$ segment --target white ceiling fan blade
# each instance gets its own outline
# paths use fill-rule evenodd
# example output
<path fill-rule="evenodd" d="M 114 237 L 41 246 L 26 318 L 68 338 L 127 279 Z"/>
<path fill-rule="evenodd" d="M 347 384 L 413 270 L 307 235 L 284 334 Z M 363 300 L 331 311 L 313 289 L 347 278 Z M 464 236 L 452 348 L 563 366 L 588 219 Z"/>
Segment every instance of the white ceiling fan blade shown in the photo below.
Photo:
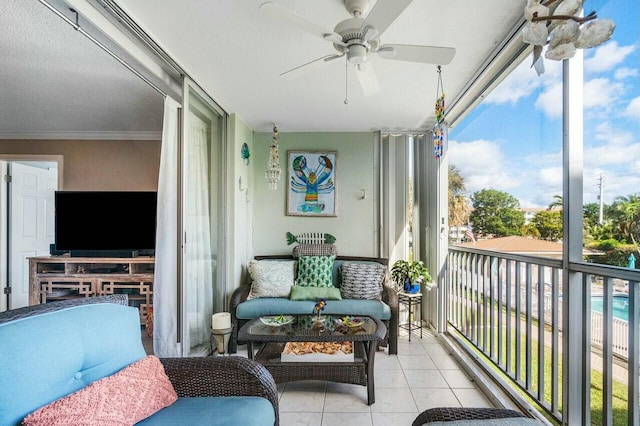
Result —
<path fill-rule="evenodd" d="M 411 2 L 413 0 L 378 0 L 365 19 L 361 27 L 361 31 L 366 35 L 365 37 L 367 41 L 379 36 L 389 27 Z M 375 31 L 368 29 L 367 31 L 367 26 L 375 29 Z"/>
<path fill-rule="evenodd" d="M 380 92 L 380 88 L 376 73 L 370 63 L 365 62 L 361 64 L 355 66 L 356 75 L 363 92 L 364 96 L 371 96 L 376 94 Z"/>
<path fill-rule="evenodd" d="M 278 4 L 271 2 L 264 2 L 260 7 L 261 12 L 267 15 L 288 23 L 310 34 L 331 42 L 341 44 L 342 42 L 342 37 L 338 34 L 331 30 L 326 29 L 311 22 L 292 11 Z"/>
<path fill-rule="evenodd" d="M 448 47 L 441 47 L 414 45 L 393 44 L 384 44 L 376 51 L 381 58 L 387 59 L 443 65 L 449 64 L 455 55 L 455 49 Z"/>
<path fill-rule="evenodd" d="M 330 55 L 326 55 L 286 71 L 280 74 L 281 77 L 292 78 L 303 74 L 318 68 L 322 66 L 326 62 L 339 58 L 344 56 L 344 54 L 332 54 Z"/>

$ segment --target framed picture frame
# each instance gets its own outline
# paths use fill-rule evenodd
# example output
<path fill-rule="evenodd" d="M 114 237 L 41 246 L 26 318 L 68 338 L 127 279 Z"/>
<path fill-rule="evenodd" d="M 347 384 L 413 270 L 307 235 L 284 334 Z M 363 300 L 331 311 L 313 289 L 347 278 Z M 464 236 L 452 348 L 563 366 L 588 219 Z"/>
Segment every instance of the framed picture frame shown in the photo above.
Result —
<path fill-rule="evenodd" d="M 336 202 L 336 177 L 337 151 L 313 151 L 291 150 L 287 152 L 287 198 L 286 215 L 291 216 L 324 217 L 337 217 Z"/>

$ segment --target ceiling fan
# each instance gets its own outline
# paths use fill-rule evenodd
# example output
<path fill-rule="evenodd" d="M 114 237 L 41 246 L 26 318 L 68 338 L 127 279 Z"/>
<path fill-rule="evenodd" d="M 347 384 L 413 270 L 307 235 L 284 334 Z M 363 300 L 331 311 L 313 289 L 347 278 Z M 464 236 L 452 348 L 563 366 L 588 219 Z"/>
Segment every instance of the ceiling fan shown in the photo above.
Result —
<path fill-rule="evenodd" d="M 401 44 L 381 44 L 380 37 L 413 0 L 378 0 L 367 16 L 363 17 L 369 8 L 370 0 L 344 0 L 345 7 L 352 17 L 338 23 L 333 30 L 329 30 L 308 20 L 294 12 L 274 2 L 265 2 L 259 7 L 262 13 L 287 23 L 333 44 L 337 53 L 326 55 L 279 74 L 283 76 L 290 76 L 310 69 L 314 66 L 345 57 L 347 62 L 354 65 L 358 80 L 365 96 L 372 95 L 379 91 L 377 76 L 368 60 L 369 55 L 375 54 L 384 59 L 445 65 L 451 62 L 455 54 L 455 48 Z"/>

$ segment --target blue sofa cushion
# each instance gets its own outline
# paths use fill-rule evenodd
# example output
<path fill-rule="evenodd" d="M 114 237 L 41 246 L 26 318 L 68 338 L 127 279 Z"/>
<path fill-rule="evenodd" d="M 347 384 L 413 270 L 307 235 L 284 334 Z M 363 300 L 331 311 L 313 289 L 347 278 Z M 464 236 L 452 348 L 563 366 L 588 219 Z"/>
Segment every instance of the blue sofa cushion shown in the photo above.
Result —
<path fill-rule="evenodd" d="M 138 309 L 126 306 L 111 304 L 77 306 L 23 318 L 0 325 L 0 391 L 0 425 L 17 425 L 29 413 L 51 402 L 76 391 L 97 380 L 110 375 L 146 356 L 142 343 Z"/>
<path fill-rule="evenodd" d="M 275 413 L 272 405 L 266 398 L 243 396 L 236 397 L 218 397 L 180 398 L 174 403 L 135 425 L 164 425 L 168 426 L 183 425 L 197 425 L 244 426 L 275 424 Z"/>
<path fill-rule="evenodd" d="M 306 314 L 310 315 L 314 313 L 315 301 L 294 301 L 284 298 L 259 298 L 245 301 L 239 304 L 236 309 L 236 317 L 240 319 L 253 319 L 262 316 L 269 315 L 292 314 Z M 391 311 L 389 306 L 381 300 L 365 300 L 343 299 L 341 300 L 332 300 L 328 301 L 322 313 L 329 315 L 362 315 L 371 316 L 383 320 L 389 320 L 391 317 Z"/>

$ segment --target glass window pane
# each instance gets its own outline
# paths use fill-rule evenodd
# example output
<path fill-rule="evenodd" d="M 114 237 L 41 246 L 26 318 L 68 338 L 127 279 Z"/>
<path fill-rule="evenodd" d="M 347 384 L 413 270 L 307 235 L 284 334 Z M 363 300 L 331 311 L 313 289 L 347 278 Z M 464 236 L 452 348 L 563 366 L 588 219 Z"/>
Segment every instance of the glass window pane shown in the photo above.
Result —
<path fill-rule="evenodd" d="M 584 201 L 585 205 L 584 226 L 585 245 L 589 248 L 599 250 L 599 254 L 588 257 L 592 262 L 628 267 L 638 255 L 634 243 L 640 240 L 640 102 L 639 20 L 640 13 L 637 1 L 610 0 L 612 1 L 585 2 L 585 11 L 595 9 L 599 18 L 613 19 L 616 26 L 612 38 L 602 45 L 584 52 L 584 126 Z"/>
<path fill-rule="evenodd" d="M 223 129 L 222 116 L 194 91 L 190 89 L 186 127 L 184 184 L 184 209 L 183 218 L 185 237 L 183 286 L 184 308 L 186 325 L 185 346 L 191 355 L 197 355 L 209 349 L 211 319 L 212 313 L 224 310 L 224 301 L 223 290 L 220 285 L 217 259 L 220 253 L 220 208 L 222 204 L 221 195 L 221 154 Z"/>
<path fill-rule="evenodd" d="M 465 232 L 470 225 L 475 239 L 492 239 L 514 235 L 554 241 L 562 238 L 561 207 L 556 204 L 562 198 L 562 69 L 560 61 L 546 61 L 546 72 L 539 77 L 531 66 L 531 57 L 527 56 L 493 91 L 485 95 L 480 104 L 463 120 L 449 131 L 449 145 L 450 183 L 454 182 L 456 189 L 450 204 L 456 212 L 450 212 L 451 242 L 472 242 L 471 234 Z M 468 196 L 468 204 L 463 203 Z"/>

